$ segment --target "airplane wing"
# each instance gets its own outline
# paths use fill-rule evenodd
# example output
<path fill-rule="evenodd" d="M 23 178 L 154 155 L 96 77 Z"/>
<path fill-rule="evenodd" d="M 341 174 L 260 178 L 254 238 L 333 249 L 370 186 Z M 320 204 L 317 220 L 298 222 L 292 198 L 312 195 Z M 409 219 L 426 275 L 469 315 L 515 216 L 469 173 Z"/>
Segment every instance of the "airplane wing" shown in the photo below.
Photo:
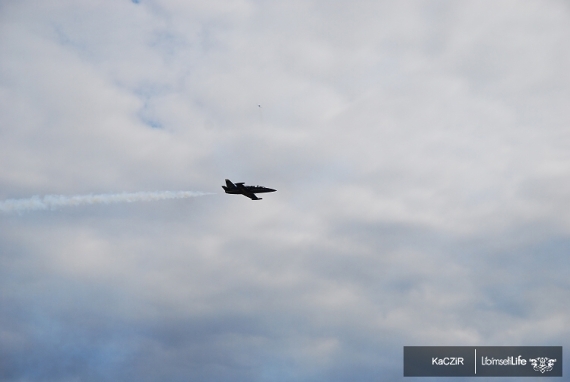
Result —
<path fill-rule="evenodd" d="M 261 200 L 261 198 L 259 198 L 252 192 L 250 190 L 249 192 L 247 187 L 245 187 L 243 182 L 241 182 L 235 184 L 242 194 L 247 197 L 253 200 Z"/>
<path fill-rule="evenodd" d="M 244 192 L 243 195 L 251 199 L 252 200 L 261 200 L 261 198 L 258 198 L 255 194 L 248 192 Z"/>

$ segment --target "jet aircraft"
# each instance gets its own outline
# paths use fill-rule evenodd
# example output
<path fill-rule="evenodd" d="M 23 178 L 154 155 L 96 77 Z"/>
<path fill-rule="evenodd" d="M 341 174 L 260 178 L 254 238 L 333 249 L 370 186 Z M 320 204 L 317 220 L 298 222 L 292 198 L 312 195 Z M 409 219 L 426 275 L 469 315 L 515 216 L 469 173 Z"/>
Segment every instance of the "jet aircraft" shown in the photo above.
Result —
<path fill-rule="evenodd" d="M 275 189 L 268 188 L 260 186 L 247 186 L 242 182 L 233 184 L 229 179 L 225 179 L 226 186 L 221 186 L 227 194 L 241 194 L 253 200 L 262 200 L 262 198 L 258 198 L 254 193 L 262 193 L 275 192 Z"/>

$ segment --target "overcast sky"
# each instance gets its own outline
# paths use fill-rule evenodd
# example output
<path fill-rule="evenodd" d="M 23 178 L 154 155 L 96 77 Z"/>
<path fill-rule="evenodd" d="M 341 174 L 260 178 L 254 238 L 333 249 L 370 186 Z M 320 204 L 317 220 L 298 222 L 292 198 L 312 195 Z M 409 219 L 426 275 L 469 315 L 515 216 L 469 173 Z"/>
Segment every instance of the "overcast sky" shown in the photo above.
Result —
<path fill-rule="evenodd" d="M 4 381 L 336 381 L 341 382 L 402 380 L 403 345 L 570 345 L 570 4 L 564 0 L 430 1 L 78 0 L 0 0 L 0 200 L 47 196 L 152 191 L 197 191 L 217 194 L 176 200 L 63 207 L 53 210 L 0 214 L 0 378 Z M 278 189 L 259 201 L 222 193 L 225 179 Z"/>

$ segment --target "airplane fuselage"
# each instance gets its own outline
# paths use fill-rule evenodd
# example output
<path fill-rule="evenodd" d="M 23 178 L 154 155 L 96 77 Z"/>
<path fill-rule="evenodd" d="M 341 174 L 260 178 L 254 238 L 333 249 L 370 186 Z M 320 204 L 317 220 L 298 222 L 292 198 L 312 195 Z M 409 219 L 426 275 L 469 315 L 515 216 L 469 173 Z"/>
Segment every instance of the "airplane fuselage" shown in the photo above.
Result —
<path fill-rule="evenodd" d="M 274 192 L 277 190 L 261 186 L 246 186 L 243 182 L 234 184 L 228 179 L 226 179 L 226 186 L 222 186 L 226 193 L 231 194 L 241 194 L 248 197 L 253 200 L 261 200 L 261 198 L 257 198 L 256 193 L 265 193 Z"/>
<path fill-rule="evenodd" d="M 225 190 L 226 193 L 231 194 L 243 194 L 244 189 L 246 192 L 255 193 L 263 193 L 272 192 L 276 191 L 276 190 L 260 186 L 243 186 L 242 190 L 238 188 L 234 189 L 229 189 L 223 186 L 222 186 Z"/>

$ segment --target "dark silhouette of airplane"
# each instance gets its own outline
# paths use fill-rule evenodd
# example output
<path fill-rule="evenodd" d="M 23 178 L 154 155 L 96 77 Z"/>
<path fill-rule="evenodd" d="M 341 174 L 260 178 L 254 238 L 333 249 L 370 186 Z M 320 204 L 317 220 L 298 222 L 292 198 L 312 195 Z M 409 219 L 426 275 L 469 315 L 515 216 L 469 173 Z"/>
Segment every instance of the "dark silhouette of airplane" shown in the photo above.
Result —
<path fill-rule="evenodd" d="M 221 186 L 227 194 L 241 194 L 253 200 L 262 200 L 262 198 L 258 198 L 254 193 L 262 193 L 275 192 L 275 189 L 268 188 L 260 186 L 247 186 L 242 182 L 233 184 L 229 179 L 225 179 L 226 186 Z"/>

